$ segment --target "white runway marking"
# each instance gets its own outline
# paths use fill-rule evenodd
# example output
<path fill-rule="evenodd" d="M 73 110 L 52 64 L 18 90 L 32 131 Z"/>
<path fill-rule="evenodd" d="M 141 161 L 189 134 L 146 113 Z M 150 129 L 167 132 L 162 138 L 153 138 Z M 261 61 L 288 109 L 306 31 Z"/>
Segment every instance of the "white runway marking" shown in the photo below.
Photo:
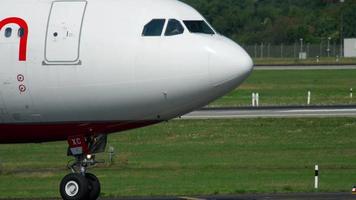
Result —
<path fill-rule="evenodd" d="M 308 112 L 356 112 L 356 109 L 315 109 L 311 110 L 305 109 L 301 109 L 303 110 L 289 110 L 283 111 L 283 110 L 279 112 L 299 112 L 303 113 Z"/>
<path fill-rule="evenodd" d="M 356 65 L 299 65 L 301 66 L 294 65 L 276 66 L 263 66 L 259 65 L 261 66 L 256 66 L 255 65 L 254 70 L 343 70 L 356 69 Z"/>
<path fill-rule="evenodd" d="M 182 119 L 215 119 L 238 118 L 277 118 L 286 117 L 290 118 L 297 117 L 356 117 L 356 108 L 334 108 L 334 107 L 319 109 L 321 108 L 301 108 L 303 109 L 298 108 L 294 109 L 281 107 L 281 108 L 252 109 L 231 109 L 203 110 L 195 111 L 186 115 L 182 116 Z"/>

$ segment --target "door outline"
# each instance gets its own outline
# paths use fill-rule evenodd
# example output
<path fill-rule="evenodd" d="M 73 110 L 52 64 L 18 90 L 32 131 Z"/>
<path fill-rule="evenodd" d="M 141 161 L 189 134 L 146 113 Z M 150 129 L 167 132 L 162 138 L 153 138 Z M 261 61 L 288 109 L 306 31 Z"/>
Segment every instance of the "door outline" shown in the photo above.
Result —
<path fill-rule="evenodd" d="M 87 6 L 88 2 L 86 0 L 76 1 L 72 0 L 72 1 L 61 0 L 57 0 L 52 2 L 48 18 L 47 23 L 45 39 L 44 56 L 44 61 L 41 63 L 44 65 L 81 65 L 82 63 L 80 59 L 80 51 L 81 41 L 82 29 Z M 52 14 L 54 4 L 59 2 L 68 3 L 82 2 L 85 3 L 81 19 L 81 23 L 80 26 L 78 43 L 77 52 L 77 57 L 75 60 L 71 61 L 49 61 L 47 58 L 47 46 L 50 22 Z"/>

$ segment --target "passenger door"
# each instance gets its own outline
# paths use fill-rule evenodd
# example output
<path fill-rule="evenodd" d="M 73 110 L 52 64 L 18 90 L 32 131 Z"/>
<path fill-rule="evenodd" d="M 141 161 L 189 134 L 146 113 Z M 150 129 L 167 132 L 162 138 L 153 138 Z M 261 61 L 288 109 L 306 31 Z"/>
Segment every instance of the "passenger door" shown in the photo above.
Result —
<path fill-rule="evenodd" d="M 48 21 L 46 39 L 45 56 L 45 60 L 44 64 L 80 64 L 80 41 L 81 35 L 82 25 L 87 3 L 86 1 L 53 1 Z"/>

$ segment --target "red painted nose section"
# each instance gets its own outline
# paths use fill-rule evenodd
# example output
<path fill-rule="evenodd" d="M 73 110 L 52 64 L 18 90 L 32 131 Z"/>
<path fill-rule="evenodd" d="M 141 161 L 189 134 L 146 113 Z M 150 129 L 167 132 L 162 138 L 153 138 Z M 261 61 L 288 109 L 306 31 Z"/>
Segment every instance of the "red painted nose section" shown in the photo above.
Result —
<path fill-rule="evenodd" d="M 158 123 L 161 121 L 114 121 L 112 122 L 87 122 L 59 123 L 33 124 L 0 124 L 0 143 L 4 144 L 7 143 L 35 143 L 51 141 L 66 140 L 71 136 L 84 135 L 108 134 L 123 131 L 142 127 Z"/>

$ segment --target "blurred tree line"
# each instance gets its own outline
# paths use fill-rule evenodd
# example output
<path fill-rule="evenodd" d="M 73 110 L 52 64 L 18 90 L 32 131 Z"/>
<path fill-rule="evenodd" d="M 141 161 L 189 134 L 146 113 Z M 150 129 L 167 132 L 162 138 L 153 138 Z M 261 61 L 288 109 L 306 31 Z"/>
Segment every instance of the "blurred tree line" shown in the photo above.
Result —
<path fill-rule="evenodd" d="M 182 0 L 195 8 L 204 15 L 217 31 L 241 43 L 248 44 L 254 44 L 264 42 L 275 44 L 285 43 L 286 44 L 292 44 L 302 38 L 309 43 L 318 43 L 326 38 L 331 37 L 339 43 L 341 38 L 341 32 L 343 37 L 356 37 L 356 0 L 345 0 L 343 4 L 338 0 Z"/>

